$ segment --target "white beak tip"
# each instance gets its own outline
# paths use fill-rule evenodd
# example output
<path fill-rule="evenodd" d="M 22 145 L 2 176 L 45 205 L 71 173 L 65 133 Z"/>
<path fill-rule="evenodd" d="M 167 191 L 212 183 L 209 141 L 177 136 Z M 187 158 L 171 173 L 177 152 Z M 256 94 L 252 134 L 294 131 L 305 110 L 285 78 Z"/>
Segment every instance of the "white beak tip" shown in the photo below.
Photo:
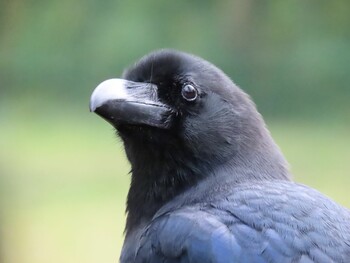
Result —
<path fill-rule="evenodd" d="M 90 111 L 93 112 L 99 107 L 103 105 L 106 101 L 118 99 L 119 100 L 123 100 L 127 99 L 126 83 L 127 81 L 123 79 L 108 79 L 99 84 L 94 90 L 91 96 L 90 103 Z"/>

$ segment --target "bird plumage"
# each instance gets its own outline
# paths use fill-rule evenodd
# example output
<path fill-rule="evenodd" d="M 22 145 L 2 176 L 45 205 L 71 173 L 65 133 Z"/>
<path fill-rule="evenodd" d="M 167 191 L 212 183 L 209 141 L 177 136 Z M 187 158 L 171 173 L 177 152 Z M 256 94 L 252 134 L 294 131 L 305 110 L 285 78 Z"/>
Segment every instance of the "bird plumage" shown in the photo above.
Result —
<path fill-rule="evenodd" d="M 203 189 L 199 200 L 193 200 L 182 203 L 180 198 L 157 213 L 150 224 L 143 228 L 135 249 L 131 254 L 133 259 L 137 262 L 175 262 L 202 262 L 346 262 L 350 257 L 349 244 L 346 244 L 350 234 L 349 229 L 343 227 L 349 223 L 349 213 L 327 198 L 316 191 L 304 186 L 289 182 L 281 181 L 275 181 L 256 184 L 244 183 L 231 187 L 235 184 L 227 184 L 225 188 L 219 182 L 218 186 L 210 185 Z"/>
<path fill-rule="evenodd" d="M 126 235 L 120 262 L 350 262 L 350 212 L 311 188 L 292 182 L 285 158 L 273 140 L 254 104 L 249 97 L 239 88 L 219 69 L 210 63 L 193 55 L 171 50 L 160 50 L 147 55 L 123 73 L 125 94 L 121 97 L 112 91 L 113 98 L 109 99 L 101 92 L 113 90 L 115 81 L 106 83 L 92 96 L 91 109 L 113 124 L 124 143 L 126 154 L 131 164 L 131 184 L 127 201 L 127 212 Z M 188 100 L 183 94 L 185 85 L 190 85 L 194 100 Z"/>

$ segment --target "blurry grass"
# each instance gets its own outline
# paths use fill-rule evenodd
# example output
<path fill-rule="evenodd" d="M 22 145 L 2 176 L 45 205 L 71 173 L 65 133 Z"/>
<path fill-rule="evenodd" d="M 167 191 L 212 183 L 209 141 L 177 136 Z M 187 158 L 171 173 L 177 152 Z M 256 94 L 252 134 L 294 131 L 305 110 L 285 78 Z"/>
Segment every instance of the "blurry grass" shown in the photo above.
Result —
<path fill-rule="evenodd" d="M 105 123 L 91 114 L 91 118 L 84 122 L 80 119 L 67 118 L 68 115 L 50 120 L 35 121 L 32 119 L 14 122 L 2 127 L 1 133 L 2 137 L 0 159 L 2 164 L 4 180 L 3 187 L 6 191 L 5 214 L 2 224 L 4 229 L 5 240 L 4 244 L 5 262 L 117 262 L 119 251 L 122 244 L 122 236 L 124 224 L 124 204 L 128 186 L 128 166 L 123 154 L 122 149 L 114 135 L 113 130 Z"/>
<path fill-rule="evenodd" d="M 52 262 L 117 262 L 123 239 L 125 201 L 129 182 L 129 167 L 124 155 L 122 146 L 107 123 L 92 114 L 83 118 L 65 114 L 58 114 L 49 119 L 26 116 L 7 119 L 1 126 L 0 149 L 1 194 L 3 215 L 0 223 L 4 237 L 3 247 L 5 262 L 37 263 Z M 350 184 L 350 153 L 349 126 L 343 124 L 295 122 L 271 122 L 269 126 L 275 138 L 289 161 L 296 180 L 316 188 L 345 206 L 350 207 L 350 196 L 348 188 Z"/>

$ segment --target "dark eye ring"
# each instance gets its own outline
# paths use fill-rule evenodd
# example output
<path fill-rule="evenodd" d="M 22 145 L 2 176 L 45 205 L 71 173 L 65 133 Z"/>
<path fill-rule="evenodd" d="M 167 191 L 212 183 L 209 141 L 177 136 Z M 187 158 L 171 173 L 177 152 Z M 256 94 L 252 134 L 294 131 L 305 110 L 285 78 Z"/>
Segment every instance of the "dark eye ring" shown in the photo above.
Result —
<path fill-rule="evenodd" d="M 196 88 L 192 85 L 191 84 L 188 84 L 184 85 L 181 91 L 181 94 L 184 99 L 188 101 L 195 101 L 198 96 L 198 92 Z"/>

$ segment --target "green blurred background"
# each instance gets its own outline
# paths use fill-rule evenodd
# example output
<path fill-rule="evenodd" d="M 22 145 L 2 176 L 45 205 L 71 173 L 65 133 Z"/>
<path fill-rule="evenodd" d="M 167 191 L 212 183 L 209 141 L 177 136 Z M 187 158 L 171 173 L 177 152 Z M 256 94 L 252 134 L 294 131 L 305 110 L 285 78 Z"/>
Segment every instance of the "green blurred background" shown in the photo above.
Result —
<path fill-rule="evenodd" d="M 307 184 L 323 192 L 345 206 L 350 207 L 350 86 L 350 1 L 289 1 L 228 0 L 216 1 L 200 0 L 192 1 L 119 1 L 75 0 L 48 1 L 0 0 L 0 262 L 10 263 L 79 262 L 117 262 L 123 238 L 125 201 L 129 182 L 129 167 L 124 155 L 122 145 L 111 127 L 101 119 L 88 111 L 89 97 L 94 87 L 104 79 L 120 76 L 123 69 L 148 52 L 159 48 L 170 47 L 194 53 L 207 59 L 222 68 L 234 81 L 251 95 L 265 118 L 274 137 L 289 161 L 296 181 Z"/>

